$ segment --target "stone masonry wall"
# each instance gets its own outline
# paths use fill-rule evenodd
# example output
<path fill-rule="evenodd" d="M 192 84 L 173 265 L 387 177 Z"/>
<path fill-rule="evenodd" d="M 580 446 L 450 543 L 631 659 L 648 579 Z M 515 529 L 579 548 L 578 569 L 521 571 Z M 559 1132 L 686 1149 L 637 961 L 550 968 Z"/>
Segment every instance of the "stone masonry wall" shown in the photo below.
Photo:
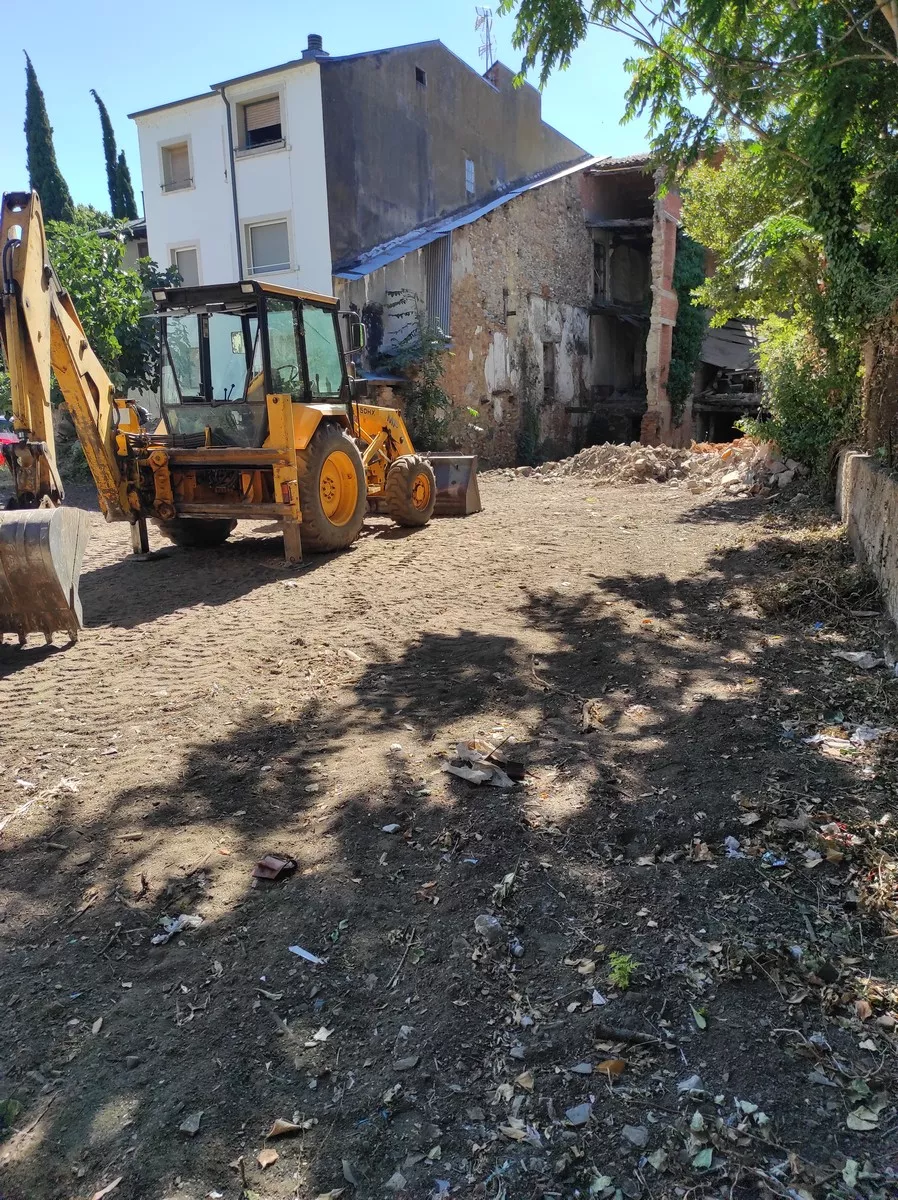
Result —
<path fill-rule="evenodd" d="M 592 270 L 592 239 L 584 221 L 578 173 L 528 191 L 453 234 L 451 332 L 454 351 L 447 359 L 443 383 L 454 402 L 453 440 L 492 466 L 573 452 L 582 444 L 588 414 L 569 410 L 588 407 L 590 378 L 588 297 Z"/>

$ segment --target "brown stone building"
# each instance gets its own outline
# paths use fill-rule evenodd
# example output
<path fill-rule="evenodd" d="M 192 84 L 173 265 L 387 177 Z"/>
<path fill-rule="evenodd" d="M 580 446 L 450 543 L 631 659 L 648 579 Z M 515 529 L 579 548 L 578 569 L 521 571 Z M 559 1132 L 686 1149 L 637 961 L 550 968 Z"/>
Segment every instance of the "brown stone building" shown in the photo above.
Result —
<path fill-rule="evenodd" d="M 673 191 L 661 196 L 645 158 L 592 159 L 559 170 L 539 172 L 484 203 L 465 207 L 334 266 L 335 289 L 341 300 L 366 314 L 372 359 L 391 351 L 407 327 L 408 298 L 414 297 L 451 340 L 442 382 L 453 401 L 453 442 L 496 465 L 566 454 L 597 441 L 676 441 L 690 431 L 672 427 L 666 384 L 677 301 L 672 285 L 679 200 Z"/>

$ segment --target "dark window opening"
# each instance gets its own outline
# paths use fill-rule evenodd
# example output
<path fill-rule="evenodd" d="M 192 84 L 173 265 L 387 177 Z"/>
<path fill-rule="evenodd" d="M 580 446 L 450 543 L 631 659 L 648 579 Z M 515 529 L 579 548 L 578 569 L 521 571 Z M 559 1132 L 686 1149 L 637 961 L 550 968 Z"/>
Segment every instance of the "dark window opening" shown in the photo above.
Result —
<path fill-rule="evenodd" d="M 597 240 L 594 242 L 593 265 L 593 293 L 596 298 L 606 299 L 607 277 L 607 250 L 604 242 Z"/>
<path fill-rule="evenodd" d="M 426 72 L 422 69 L 416 66 L 415 71 L 416 83 L 422 87 L 426 87 Z"/>
<path fill-rule="evenodd" d="M 279 97 L 274 97 L 264 100 L 251 102 L 242 106 L 242 121 L 244 129 L 243 147 L 248 149 L 279 142 L 283 140 Z"/>

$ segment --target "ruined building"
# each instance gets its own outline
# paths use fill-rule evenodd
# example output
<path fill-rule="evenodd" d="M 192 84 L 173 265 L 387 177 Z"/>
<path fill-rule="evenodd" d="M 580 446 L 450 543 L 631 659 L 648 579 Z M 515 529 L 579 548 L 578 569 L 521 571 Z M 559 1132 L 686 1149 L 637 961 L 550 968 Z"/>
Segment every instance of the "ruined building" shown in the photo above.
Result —
<path fill-rule="evenodd" d="M 538 172 L 480 204 L 471 204 L 362 253 L 334 263 L 334 286 L 342 301 L 365 314 L 372 336 L 368 364 L 389 372 L 389 354 L 408 330 L 408 299 L 415 296 L 427 315 L 450 338 L 442 383 L 453 401 L 452 436 L 454 443 L 497 465 L 567 454 L 596 441 L 680 441 L 691 430 L 673 425 L 665 387 L 678 302 L 672 286 L 680 198 L 672 190 L 662 195 L 644 156 L 621 159 L 593 159 L 559 170 Z"/>

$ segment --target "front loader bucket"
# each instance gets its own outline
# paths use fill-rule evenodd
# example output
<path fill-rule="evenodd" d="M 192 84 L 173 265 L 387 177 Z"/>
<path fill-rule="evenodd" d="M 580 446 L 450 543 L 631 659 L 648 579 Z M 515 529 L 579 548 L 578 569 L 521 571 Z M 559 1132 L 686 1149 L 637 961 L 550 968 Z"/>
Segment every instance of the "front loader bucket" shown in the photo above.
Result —
<path fill-rule="evenodd" d="M 74 641 L 82 624 L 82 612 L 78 589 L 82 558 L 88 535 L 88 516 L 84 511 L 74 508 L 39 508 L 9 510 L 0 514 L 0 641 L 5 633 L 15 633 L 22 644 L 30 632 L 43 632 L 49 644 L 55 631 L 66 631 Z"/>
<path fill-rule="evenodd" d="M 477 456 L 459 456 L 444 454 L 430 454 L 425 456 L 433 468 L 436 479 L 437 496 L 434 511 L 435 517 L 454 516 L 464 516 L 483 511 L 477 481 Z"/>

